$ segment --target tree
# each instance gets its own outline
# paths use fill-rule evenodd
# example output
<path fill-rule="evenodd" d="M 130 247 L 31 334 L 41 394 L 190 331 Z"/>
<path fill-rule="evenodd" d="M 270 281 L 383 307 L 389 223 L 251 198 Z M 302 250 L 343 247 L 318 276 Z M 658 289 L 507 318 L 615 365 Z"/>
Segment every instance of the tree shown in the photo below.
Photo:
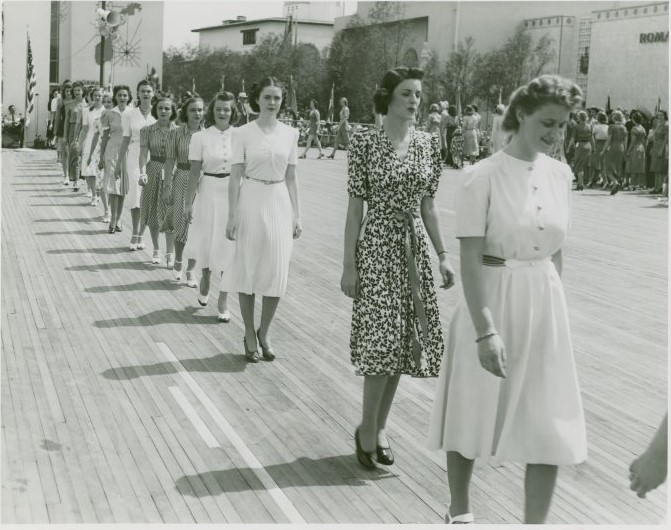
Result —
<path fill-rule="evenodd" d="M 475 94 L 474 88 L 477 68 L 481 60 L 480 56 L 475 49 L 475 42 L 473 38 L 469 36 L 459 43 L 456 51 L 451 53 L 446 63 L 445 68 L 444 84 L 448 94 L 453 94 L 455 98 L 458 91 L 460 91 L 462 103 L 471 100 Z"/>

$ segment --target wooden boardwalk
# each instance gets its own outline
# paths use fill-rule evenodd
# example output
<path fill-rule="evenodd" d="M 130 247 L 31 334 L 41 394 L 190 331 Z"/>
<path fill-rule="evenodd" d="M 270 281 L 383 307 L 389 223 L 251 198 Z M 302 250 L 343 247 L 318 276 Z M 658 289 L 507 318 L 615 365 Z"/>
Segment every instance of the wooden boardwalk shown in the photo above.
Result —
<path fill-rule="evenodd" d="M 346 164 L 342 150 L 335 161 L 302 161 L 299 169 L 305 233 L 294 249 L 287 296 L 282 300 L 272 333 L 277 362 L 246 365 L 242 353 L 242 327 L 236 297 L 231 298 L 232 323 L 216 323 L 216 307 L 199 308 L 195 290 L 175 283 L 169 270 L 149 263 L 150 250 L 129 253 L 130 215 L 124 212 L 124 233 L 111 235 L 85 197 L 61 186 L 54 151 L 2 151 L 1 329 L 2 523 L 441 523 L 448 500 L 444 454 L 426 451 L 425 439 L 436 380 L 402 379 L 388 429 L 398 464 L 372 473 L 360 467 L 353 454 L 353 431 L 360 418 L 362 379 L 353 375 L 348 350 L 350 303 L 339 291 L 346 202 Z M 647 444 L 667 408 L 667 211 L 648 195 L 587 191 L 573 194 L 573 228 L 565 253 L 565 283 L 570 307 L 576 355 L 586 411 L 590 454 L 587 464 L 562 468 L 549 522 L 561 524 L 612 524 L 659 523 L 666 511 L 666 486 L 640 500 L 628 488 L 628 464 Z M 522 517 L 523 467 L 509 463 L 500 467 L 477 465 L 472 488 L 472 506 L 478 523 L 517 523 Z M 446 170 L 437 200 L 454 265 L 458 268 L 458 247 L 453 235 L 454 172 Z M 445 329 L 461 293 L 460 286 L 438 295 Z"/>

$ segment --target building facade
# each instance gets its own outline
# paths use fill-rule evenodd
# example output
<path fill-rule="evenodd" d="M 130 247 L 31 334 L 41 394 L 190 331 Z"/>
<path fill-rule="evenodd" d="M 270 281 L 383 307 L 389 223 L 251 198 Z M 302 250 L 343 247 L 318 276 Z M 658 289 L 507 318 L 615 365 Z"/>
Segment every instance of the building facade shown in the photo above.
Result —
<path fill-rule="evenodd" d="M 265 37 L 271 34 L 277 34 L 284 35 L 286 31 L 292 31 L 292 40 L 299 43 L 303 42 L 314 44 L 320 51 L 331 44 L 334 33 L 334 22 L 294 19 L 290 26 L 287 18 L 278 17 L 264 19 L 248 20 L 243 16 L 239 16 L 235 19 L 225 20 L 220 25 L 195 29 L 191 31 L 199 34 L 199 47 L 212 49 L 227 48 L 232 51 L 239 52 L 249 51 Z"/>
<path fill-rule="evenodd" d="M 47 103 L 51 91 L 66 79 L 98 83 L 100 78 L 100 37 L 96 24 L 96 11 L 102 4 L 94 1 L 74 2 L 26 1 L 11 0 L 2 3 L 3 23 L 3 75 L 2 90 L 3 110 L 13 103 L 22 114 L 25 109 L 27 32 L 30 36 L 37 83 L 35 107 L 26 134 L 26 144 L 30 145 L 38 133 L 43 139 L 46 135 L 47 119 Z M 126 84 L 133 87 L 154 68 L 160 80 L 162 73 L 163 2 L 114 2 L 106 2 L 106 10 L 114 10 L 124 14 L 125 21 L 116 29 L 116 39 L 106 39 L 103 85 Z"/>
<path fill-rule="evenodd" d="M 669 25 L 668 2 L 605 1 L 527 2 L 402 2 L 405 22 L 412 22 L 407 26 L 406 56 L 421 56 L 422 48 L 430 48 L 442 64 L 465 38 L 473 37 L 477 52 L 485 53 L 501 46 L 512 36 L 519 25 L 523 23 L 536 41 L 545 35 L 551 39 L 554 59 L 544 67 L 544 73 L 556 73 L 575 80 L 585 92 L 587 105 L 604 107 L 609 93 L 613 108 L 619 106 L 627 108 L 643 105 L 653 109 L 660 100 L 663 109 L 668 109 L 668 90 L 669 58 L 668 35 Z M 357 15 L 367 19 L 376 2 L 357 2 Z M 346 29 L 351 15 L 335 19 L 335 32 Z"/>

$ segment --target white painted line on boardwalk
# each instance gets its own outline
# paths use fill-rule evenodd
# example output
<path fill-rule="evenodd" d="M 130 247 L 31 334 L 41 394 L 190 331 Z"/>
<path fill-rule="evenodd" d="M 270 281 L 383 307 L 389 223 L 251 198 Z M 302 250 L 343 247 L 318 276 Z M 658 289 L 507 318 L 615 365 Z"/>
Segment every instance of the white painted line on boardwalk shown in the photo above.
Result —
<path fill-rule="evenodd" d="M 165 343 L 157 342 L 156 344 L 170 362 L 174 363 L 178 373 L 184 380 L 194 394 L 199 400 L 231 443 L 242 457 L 245 463 L 255 474 L 266 490 L 289 520 L 290 524 L 306 524 L 306 522 L 298 511 L 288 498 L 249 449 L 244 442 L 189 373 L 182 368 L 179 360 Z"/>
<path fill-rule="evenodd" d="M 169 388 L 170 391 L 177 402 L 193 425 L 196 430 L 201 436 L 209 448 L 216 448 L 221 447 L 220 445 L 212 433 L 201 419 L 196 410 L 191 405 L 178 387 L 174 386 Z"/>

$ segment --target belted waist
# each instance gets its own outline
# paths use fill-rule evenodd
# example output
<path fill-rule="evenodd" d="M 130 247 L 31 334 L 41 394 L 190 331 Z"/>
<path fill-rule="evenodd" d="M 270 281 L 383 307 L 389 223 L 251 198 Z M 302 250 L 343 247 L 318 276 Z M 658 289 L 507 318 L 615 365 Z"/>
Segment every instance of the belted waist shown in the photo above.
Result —
<path fill-rule="evenodd" d="M 165 163 L 166 159 L 166 157 L 164 156 L 151 156 L 150 160 L 148 161 L 152 162 Z"/>
<path fill-rule="evenodd" d="M 538 259 L 523 260 L 509 259 L 505 259 L 498 257 L 487 255 L 482 255 L 482 261 L 483 265 L 493 267 L 506 267 L 511 268 L 534 267 L 544 263 L 547 263 L 551 261 L 551 257 L 546 257 Z"/>
<path fill-rule="evenodd" d="M 225 178 L 231 175 L 229 174 L 231 173 L 213 173 L 205 172 L 203 173 L 205 176 L 209 176 L 217 178 Z"/>
<path fill-rule="evenodd" d="M 189 162 L 183 163 L 178 162 L 176 165 L 177 169 L 184 170 L 190 170 L 190 164 Z"/>
<path fill-rule="evenodd" d="M 250 180 L 258 182 L 263 184 L 266 185 L 278 184 L 284 182 L 284 179 L 280 180 L 274 180 L 270 181 L 259 179 L 251 178 L 253 177 L 244 176 L 245 181 L 246 180 Z"/>

